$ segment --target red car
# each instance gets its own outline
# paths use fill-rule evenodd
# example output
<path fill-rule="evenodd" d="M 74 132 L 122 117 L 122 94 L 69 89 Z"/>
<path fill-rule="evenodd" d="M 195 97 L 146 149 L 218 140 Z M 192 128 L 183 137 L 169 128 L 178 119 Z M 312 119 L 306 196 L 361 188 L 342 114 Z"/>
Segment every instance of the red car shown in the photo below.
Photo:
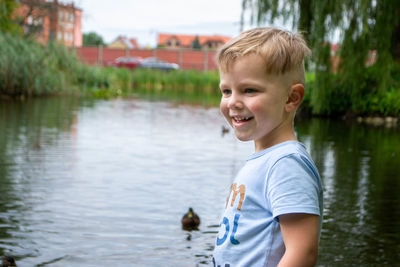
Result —
<path fill-rule="evenodd" d="M 140 65 L 141 63 L 141 58 L 137 57 L 119 57 L 115 59 L 107 64 L 108 66 L 121 67 L 127 68 L 130 69 L 134 69 Z"/>

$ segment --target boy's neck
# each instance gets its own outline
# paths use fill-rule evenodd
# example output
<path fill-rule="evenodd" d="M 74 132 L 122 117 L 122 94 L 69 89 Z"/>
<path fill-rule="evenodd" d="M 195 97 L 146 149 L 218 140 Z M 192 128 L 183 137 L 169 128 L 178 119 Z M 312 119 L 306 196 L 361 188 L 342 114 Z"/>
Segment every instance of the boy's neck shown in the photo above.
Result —
<path fill-rule="evenodd" d="M 289 141 L 298 141 L 296 137 L 294 136 L 290 138 L 283 139 L 278 142 L 271 143 L 264 146 L 257 146 L 255 143 L 255 152 L 259 152 L 263 150 L 267 149 L 271 147 L 279 144 L 282 143 Z"/>
<path fill-rule="evenodd" d="M 269 135 L 257 140 L 254 140 L 255 148 L 255 152 L 258 152 L 266 149 L 278 144 L 288 141 L 297 141 L 297 138 L 295 134 L 293 124 L 292 122 L 281 125 L 269 134 Z"/>

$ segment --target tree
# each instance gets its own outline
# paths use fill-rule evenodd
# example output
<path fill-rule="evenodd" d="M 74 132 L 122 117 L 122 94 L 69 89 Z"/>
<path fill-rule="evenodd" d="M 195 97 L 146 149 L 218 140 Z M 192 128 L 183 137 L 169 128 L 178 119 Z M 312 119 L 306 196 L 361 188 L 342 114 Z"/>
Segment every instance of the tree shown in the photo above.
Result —
<path fill-rule="evenodd" d="M 272 23 L 279 18 L 286 22 L 291 22 L 294 29 L 302 32 L 314 52 L 312 59 L 316 66 L 316 77 L 315 86 L 311 100 L 313 104 L 314 113 L 323 114 L 328 114 L 332 112 L 332 97 L 340 92 L 347 97 L 345 105 L 350 105 L 350 109 L 356 112 L 360 110 L 360 98 L 373 94 L 382 95 L 388 92 L 395 84 L 392 74 L 395 66 L 400 62 L 400 1 L 382 0 L 323 0 L 288 0 L 284 1 L 274 0 L 242 0 L 243 10 L 251 10 L 253 22 L 261 23 L 268 21 Z M 332 71 L 330 43 L 334 40 L 333 36 L 338 33 L 338 41 L 340 46 L 337 56 L 341 59 L 338 69 Z M 376 51 L 376 60 L 372 66 L 366 63 L 368 58 Z M 331 72 L 335 71 L 336 75 Z"/>
<path fill-rule="evenodd" d="M 22 33 L 22 29 L 17 22 L 14 17 L 13 14 L 18 5 L 15 0 L 1 0 L 0 3 L 0 32 L 18 33 Z"/>
<path fill-rule="evenodd" d="M 16 20 L 19 24 L 24 30 L 24 35 L 28 37 L 34 36 L 38 34 L 43 30 L 44 26 L 44 21 L 47 16 L 51 20 L 55 20 L 54 16 L 57 16 L 56 7 L 53 3 L 47 1 L 39 0 L 19 0 L 20 4 L 24 7 L 20 13 Z M 55 39 L 55 29 L 50 27 L 50 39 L 53 40 Z"/>
<path fill-rule="evenodd" d="M 84 33 L 83 36 L 83 46 L 92 46 L 105 45 L 105 42 L 104 42 L 102 37 L 96 33 L 94 32 L 90 32 L 88 33 Z"/>
<path fill-rule="evenodd" d="M 201 46 L 198 35 L 196 35 L 195 38 L 191 44 L 192 48 L 196 50 L 200 50 L 201 48 Z"/>

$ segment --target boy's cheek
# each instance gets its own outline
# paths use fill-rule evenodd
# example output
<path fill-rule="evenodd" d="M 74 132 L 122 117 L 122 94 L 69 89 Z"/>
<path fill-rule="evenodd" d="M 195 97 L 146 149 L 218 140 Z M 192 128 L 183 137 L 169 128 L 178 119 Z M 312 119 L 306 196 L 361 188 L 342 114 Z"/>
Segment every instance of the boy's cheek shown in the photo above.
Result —
<path fill-rule="evenodd" d="M 227 109 L 227 105 L 226 100 L 225 101 L 222 97 L 220 103 L 220 110 L 224 115 L 225 117 L 225 112 L 226 114 L 228 107 Z"/>
<path fill-rule="evenodd" d="M 225 118 L 227 122 L 231 125 L 231 119 L 229 115 L 229 109 L 225 106 L 227 105 L 222 105 L 222 103 L 220 106 L 220 110 L 222 114 Z"/>
<path fill-rule="evenodd" d="M 226 113 L 224 110 L 221 110 L 221 111 L 223 115 L 227 121 L 228 122 L 230 123 L 230 117 L 227 111 Z"/>

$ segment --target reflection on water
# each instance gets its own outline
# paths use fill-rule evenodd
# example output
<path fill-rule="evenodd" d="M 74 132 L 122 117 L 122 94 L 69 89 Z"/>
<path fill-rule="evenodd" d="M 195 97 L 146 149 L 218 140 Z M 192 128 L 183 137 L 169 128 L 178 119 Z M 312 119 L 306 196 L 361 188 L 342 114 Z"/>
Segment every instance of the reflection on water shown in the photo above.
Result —
<path fill-rule="evenodd" d="M 313 120 L 308 123 L 299 122 L 297 129 L 299 135 L 309 147 L 312 155 L 322 175 L 325 189 L 324 201 L 325 215 L 321 242 L 320 259 L 321 265 L 330 266 L 381 266 L 385 265 L 392 266 L 399 263 L 400 237 L 398 229 L 400 229 L 400 193 L 400 146 L 399 129 L 374 128 L 355 124 L 346 125 L 341 122 L 318 120 Z"/>
<path fill-rule="evenodd" d="M 225 124 L 217 109 L 131 99 L 91 102 L 70 98 L 30 100 L 23 102 L 0 102 L 0 255 L 9 254 L 16 256 L 19 266 L 182 266 L 209 265 L 221 212 L 232 178 L 253 149 L 251 143 L 241 143 L 235 140 L 232 131 L 222 135 L 221 128 Z M 319 119 L 297 121 L 296 132 L 309 149 L 322 175 L 325 191 L 325 214 L 320 249 L 319 266 L 390 266 L 399 263 L 400 235 L 397 230 L 400 226 L 400 146 L 399 129 L 375 128 Z M 190 206 L 202 217 L 199 231 L 186 232 L 181 229 L 180 218 Z"/>

